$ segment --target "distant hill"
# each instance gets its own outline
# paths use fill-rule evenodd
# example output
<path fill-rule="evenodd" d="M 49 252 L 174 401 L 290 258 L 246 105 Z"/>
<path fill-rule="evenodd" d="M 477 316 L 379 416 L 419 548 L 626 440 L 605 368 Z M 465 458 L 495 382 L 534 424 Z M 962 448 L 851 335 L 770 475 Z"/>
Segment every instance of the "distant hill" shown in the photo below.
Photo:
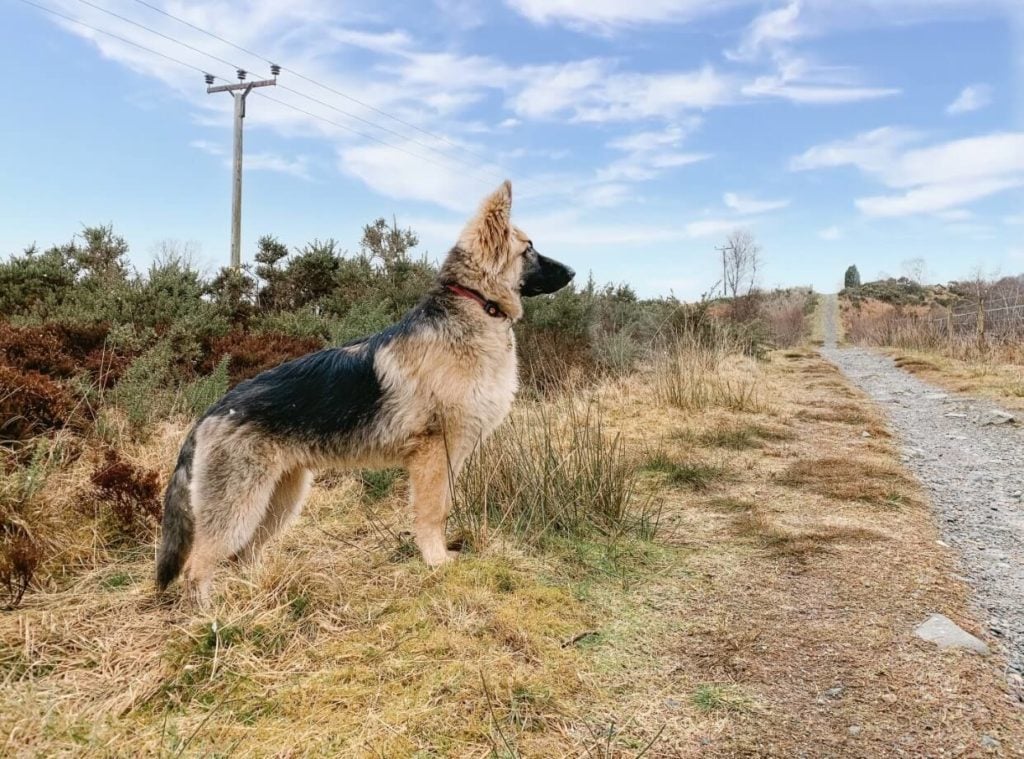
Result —
<path fill-rule="evenodd" d="M 944 285 L 923 285 L 906 277 L 898 277 L 865 282 L 858 287 L 844 288 L 840 293 L 840 297 L 845 298 L 854 303 L 869 300 L 875 300 L 894 305 L 905 305 L 924 306 L 937 305 L 944 306 L 953 305 L 963 297 Z"/>
<path fill-rule="evenodd" d="M 922 284 L 906 277 L 881 279 L 864 283 L 858 287 L 844 288 L 839 295 L 855 305 L 865 301 L 877 301 L 895 306 L 955 307 L 966 304 L 976 304 L 980 298 L 986 302 L 1016 303 L 1024 299 L 1024 275 L 1014 275 L 986 281 L 967 280 L 950 282 L 946 285 L 938 284 Z"/>

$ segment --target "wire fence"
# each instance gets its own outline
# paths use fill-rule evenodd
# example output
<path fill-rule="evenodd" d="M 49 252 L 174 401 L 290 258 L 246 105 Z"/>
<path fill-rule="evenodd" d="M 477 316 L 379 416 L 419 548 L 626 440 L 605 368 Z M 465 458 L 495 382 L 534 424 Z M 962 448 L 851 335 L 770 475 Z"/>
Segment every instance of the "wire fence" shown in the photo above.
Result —
<path fill-rule="evenodd" d="M 972 334 L 1000 339 L 1020 337 L 1024 339 L 1024 298 L 1019 301 L 1010 303 L 1003 300 L 987 303 L 983 300 L 969 306 L 959 305 L 956 309 L 935 307 L 928 313 L 903 317 L 895 321 L 899 327 L 926 327 L 931 331 L 947 337 Z"/>

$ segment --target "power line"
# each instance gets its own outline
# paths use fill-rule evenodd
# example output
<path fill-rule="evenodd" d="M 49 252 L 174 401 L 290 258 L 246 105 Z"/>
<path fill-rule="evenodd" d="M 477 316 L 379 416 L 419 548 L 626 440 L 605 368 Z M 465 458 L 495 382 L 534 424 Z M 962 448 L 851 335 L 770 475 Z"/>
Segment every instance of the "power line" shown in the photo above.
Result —
<path fill-rule="evenodd" d="M 138 43 L 116 34 L 91 25 L 80 20 L 29 0 L 18 0 L 24 4 L 34 7 L 47 13 L 95 32 L 112 38 L 129 45 L 165 59 L 203 74 L 207 73 L 204 69 Z M 222 77 L 215 77 L 224 81 L 230 81 Z"/>
<path fill-rule="evenodd" d="M 333 87 L 322 83 L 292 68 L 281 66 L 286 71 L 298 78 L 359 105 L 407 127 L 445 143 L 480 160 L 489 161 L 487 156 L 449 139 L 441 134 L 433 132 L 383 110 Z M 235 49 L 268 63 L 274 63 L 271 59 L 175 15 L 144 0 L 134 0 L 135 2 L 221 42 Z M 408 139 L 402 134 L 403 139 Z M 374 124 L 379 128 L 384 128 Z"/>
<path fill-rule="evenodd" d="M 78 2 L 157 36 L 195 52 L 210 58 L 220 63 L 236 69 L 242 69 L 237 64 L 233 63 L 178 39 L 147 26 L 115 12 L 93 3 L 88 0 L 78 0 Z"/>
<path fill-rule="evenodd" d="M 285 85 L 277 85 L 282 89 L 337 112 L 347 117 L 405 140 L 412 142 L 420 147 L 440 155 L 447 159 L 470 167 L 469 162 L 447 154 L 433 146 L 340 108 L 330 103 Z M 125 22 L 161 38 L 182 46 L 192 51 L 235 69 L 244 70 L 236 63 L 222 58 L 101 6 L 87 0 L 77 0 L 82 4 Z M 504 178 L 503 174 L 487 169 L 481 169 L 487 174 L 499 180 Z M 200 31 L 204 30 L 172 15 L 162 11 L 166 15 Z M 159 10 L 148 3 L 137 0 L 147 7 Z M 208 32 L 204 32 L 228 44 L 232 44 Z M 274 64 L 262 56 L 255 56 L 262 59 Z M 479 171 L 479 167 L 472 166 L 473 169 Z M 250 55 L 254 54 L 243 50 Z M 290 69 L 285 69 L 294 74 Z"/>
<path fill-rule="evenodd" d="M 136 48 L 207 76 L 207 71 L 199 67 L 141 44 L 119 35 L 89 24 L 78 19 L 29 0 L 18 0 L 24 4 L 34 7 L 47 13 L 95 32 L 112 38 Z M 349 126 L 327 118 L 282 100 L 260 93 L 255 93 L 266 99 L 305 115 L 412 157 L 446 169 L 451 167 L 444 164 Z M 489 185 L 491 180 L 486 180 L 475 174 L 469 174 L 476 180 Z M 226 82 L 232 81 L 225 77 L 209 74 L 216 79 Z"/>

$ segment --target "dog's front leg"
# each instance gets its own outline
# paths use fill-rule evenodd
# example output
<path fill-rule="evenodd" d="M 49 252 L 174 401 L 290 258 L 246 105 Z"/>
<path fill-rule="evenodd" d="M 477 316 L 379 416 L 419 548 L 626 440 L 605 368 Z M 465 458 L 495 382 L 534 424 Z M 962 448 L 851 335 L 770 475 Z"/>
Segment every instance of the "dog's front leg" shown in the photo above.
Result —
<path fill-rule="evenodd" d="M 447 550 L 445 539 L 445 527 L 451 505 L 453 480 L 457 472 L 446 451 L 443 441 L 437 440 L 429 443 L 411 457 L 408 463 L 411 503 L 414 519 L 415 539 L 425 563 L 431 566 L 437 566 L 453 558 L 456 554 Z"/>

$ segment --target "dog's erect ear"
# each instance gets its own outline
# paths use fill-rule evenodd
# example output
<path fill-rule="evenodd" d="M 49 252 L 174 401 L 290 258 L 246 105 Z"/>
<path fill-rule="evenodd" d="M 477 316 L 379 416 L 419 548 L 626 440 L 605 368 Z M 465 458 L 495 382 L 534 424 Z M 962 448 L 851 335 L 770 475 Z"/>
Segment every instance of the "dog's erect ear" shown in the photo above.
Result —
<path fill-rule="evenodd" d="M 507 248 L 509 239 L 512 190 L 510 181 L 506 180 L 490 195 L 482 203 L 476 215 L 468 222 L 461 235 L 459 243 L 462 248 L 473 254 L 495 258 L 505 253 Z"/>

